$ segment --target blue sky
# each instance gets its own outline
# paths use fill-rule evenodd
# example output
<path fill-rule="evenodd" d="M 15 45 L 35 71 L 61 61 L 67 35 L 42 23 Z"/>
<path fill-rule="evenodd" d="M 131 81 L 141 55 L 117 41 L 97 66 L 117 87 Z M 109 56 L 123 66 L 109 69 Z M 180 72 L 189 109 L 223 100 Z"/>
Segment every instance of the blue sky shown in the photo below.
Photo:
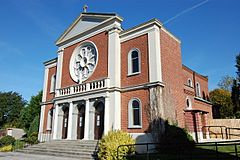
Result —
<path fill-rule="evenodd" d="M 182 60 L 184 64 L 202 74 L 209 76 L 209 89 L 211 90 L 217 87 L 217 84 L 223 75 L 228 75 L 235 76 L 235 57 L 240 51 L 240 0 L 20 0 L 8 0 L 1 2 L 0 9 L 0 50 L 0 91 L 16 91 L 23 95 L 24 99 L 29 100 L 31 96 L 35 94 L 42 89 L 43 83 L 43 62 L 56 57 L 57 48 L 54 42 L 74 20 L 82 11 L 83 4 L 88 4 L 88 12 L 116 12 L 125 19 L 121 26 L 126 29 L 154 18 L 158 19 L 165 24 L 166 28 L 181 40 L 182 44 Z"/>

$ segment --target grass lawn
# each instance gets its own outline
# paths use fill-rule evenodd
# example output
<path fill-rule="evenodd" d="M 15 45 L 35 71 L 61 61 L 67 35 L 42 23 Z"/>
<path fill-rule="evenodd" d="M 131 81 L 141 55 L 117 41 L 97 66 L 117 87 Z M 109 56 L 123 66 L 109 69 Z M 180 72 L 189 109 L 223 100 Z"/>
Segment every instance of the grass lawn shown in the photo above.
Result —
<path fill-rule="evenodd" d="M 218 147 L 218 152 L 216 152 L 216 148 L 215 146 L 211 146 L 211 144 L 206 145 L 202 146 L 197 146 L 193 148 L 187 149 L 183 147 L 177 147 L 176 146 L 177 150 L 171 149 L 165 152 L 159 153 L 155 153 L 138 155 L 134 155 L 126 159 L 133 160 L 133 159 L 140 160 L 237 160 L 237 158 L 235 152 L 235 146 L 233 145 L 226 145 L 226 143 L 223 147 L 221 143 Z M 237 148 L 238 156 L 240 156 L 240 144 Z"/>

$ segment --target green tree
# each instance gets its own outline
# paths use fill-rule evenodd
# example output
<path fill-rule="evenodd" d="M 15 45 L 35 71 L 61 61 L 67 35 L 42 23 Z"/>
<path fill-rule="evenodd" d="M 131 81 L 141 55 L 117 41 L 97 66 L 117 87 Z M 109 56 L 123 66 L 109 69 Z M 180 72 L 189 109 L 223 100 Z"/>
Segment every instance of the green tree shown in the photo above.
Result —
<path fill-rule="evenodd" d="M 232 91 L 233 84 L 235 79 L 234 77 L 227 75 L 225 76 L 223 76 L 218 84 L 219 88 L 226 90 L 230 92 Z"/>
<path fill-rule="evenodd" d="M 233 105 L 233 112 L 236 113 L 238 111 L 240 111 L 240 107 L 239 92 L 239 83 L 238 85 L 237 80 L 234 80 L 232 88 L 231 97 Z"/>
<path fill-rule="evenodd" d="M 40 91 L 36 96 L 32 96 L 30 101 L 26 106 L 21 113 L 20 117 L 20 121 L 21 125 L 20 126 L 25 129 L 25 130 L 27 133 L 31 125 L 34 121 L 35 117 L 38 117 L 39 119 L 39 113 L 40 115 L 41 108 L 40 104 L 42 100 L 42 91 Z M 36 123 L 36 120 L 35 121 Z"/>
<path fill-rule="evenodd" d="M 209 93 L 211 102 L 213 103 L 213 107 L 218 108 L 219 108 L 220 116 L 220 118 L 228 118 L 233 117 L 233 106 L 231 98 L 231 93 L 229 91 L 222 89 L 216 89 L 214 90 Z"/>
<path fill-rule="evenodd" d="M 19 114 L 24 107 L 26 103 L 26 102 L 23 98 L 19 93 L 14 92 L 10 91 L 12 92 L 0 92 L 0 128 L 4 128 L 2 127 L 7 126 L 15 127 L 17 124 L 20 114 Z"/>
<path fill-rule="evenodd" d="M 237 69 L 238 81 L 240 78 L 240 52 L 236 57 L 235 62 L 236 60 L 236 65 L 235 66 Z"/>

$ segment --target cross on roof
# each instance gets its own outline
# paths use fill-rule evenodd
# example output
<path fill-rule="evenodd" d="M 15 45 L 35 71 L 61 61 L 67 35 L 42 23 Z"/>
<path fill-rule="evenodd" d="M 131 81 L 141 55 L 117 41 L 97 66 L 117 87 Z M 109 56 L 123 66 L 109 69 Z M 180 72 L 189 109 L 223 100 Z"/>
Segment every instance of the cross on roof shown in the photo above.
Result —
<path fill-rule="evenodd" d="M 88 6 L 86 5 L 84 5 L 83 8 L 83 12 L 86 13 L 87 11 Z"/>

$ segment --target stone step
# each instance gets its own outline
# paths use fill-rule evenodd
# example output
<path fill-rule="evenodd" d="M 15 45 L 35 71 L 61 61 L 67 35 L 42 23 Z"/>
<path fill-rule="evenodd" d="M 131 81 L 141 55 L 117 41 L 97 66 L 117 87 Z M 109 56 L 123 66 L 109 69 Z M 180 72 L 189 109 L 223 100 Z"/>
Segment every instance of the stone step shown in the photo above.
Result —
<path fill-rule="evenodd" d="M 90 150 L 95 149 L 99 148 L 97 146 L 97 145 L 35 145 L 33 146 L 29 146 L 32 147 L 44 148 L 49 147 L 56 148 L 54 147 L 61 148 L 67 148 L 78 149 L 82 149 L 80 148 L 85 149 L 92 149 Z"/>
<path fill-rule="evenodd" d="M 95 153 L 91 151 L 83 152 L 85 151 L 73 151 L 67 150 L 63 151 L 65 150 L 50 149 L 44 149 L 33 148 L 29 149 L 23 149 L 28 152 L 29 151 L 35 151 L 45 153 L 52 153 L 50 152 L 59 153 L 71 154 L 86 155 L 92 155 Z"/>
<path fill-rule="evenodd" d="M 48 155 L 64 157 L 69 157 L 81 159 L 94 159 L 95 156 L 96 158 L 96 152 L 98 148 L 97 145 L 98 141 L 76 140 L 55 140 L 57 141 L 52 141 L 44 143 L 40 143 L 36 145 L 30 146 L 21 150 L 17 150 L 17 152 L 19 152 L 33 154 Z"/>
<path fill-rule="evenodd" d="M 29 150 L 30 151 L 24 150 L 19 150 L 15 152 L 18 152 L 28 154 L 32 154 L 43 155 L 47 155 L 59 157 L 63 157 L 76 158 L 86 160 L 84 159 L 89 160 L 87 159 L 92 160 L 97 159 L 96 156 L 92 155 L 78 154 L 74 153 L 76 154 L 67 154 L 63 153 L 47 152 L 47 153 L 40 151 L 41 152 L 37 151 L 33 151 Z"/>
<path fill-rule="evenodd" d="M 58 148 L 57 146 L 55 147 L 48 147 L 50 146 L 45 147 L 33 146 L 31 147 L 26 148 L 23 150 L 44 150 L 42 151 L 50 150 L 63 151 L 67 151 L 82 152 L 91 152 L 95 151 L 95 148 L 66 148 L 68 147 L 64 148 Z"/>

